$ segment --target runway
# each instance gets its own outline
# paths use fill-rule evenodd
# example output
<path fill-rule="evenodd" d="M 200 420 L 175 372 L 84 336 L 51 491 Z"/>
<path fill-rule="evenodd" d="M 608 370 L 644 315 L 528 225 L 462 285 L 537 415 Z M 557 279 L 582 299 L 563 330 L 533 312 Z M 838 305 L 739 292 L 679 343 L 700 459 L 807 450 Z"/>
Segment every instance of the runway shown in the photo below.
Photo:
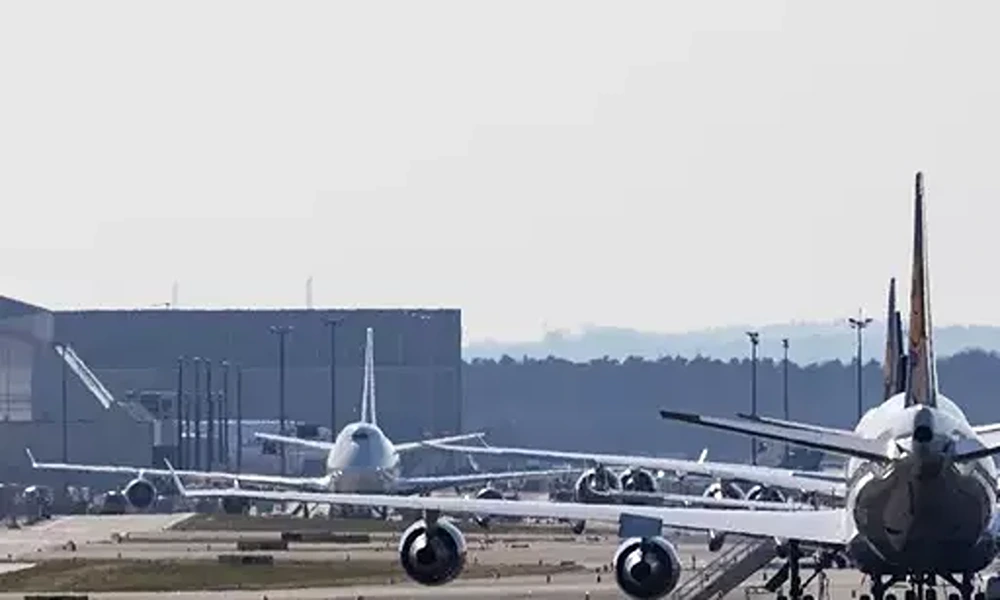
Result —
<path fill-rule="evenodd" d="M 39 553 L 57 551 L 72 542 L 79 548 L 101 542 L 110 542 L 113 534 L 117 533 L 134 532 L 138 533 L 161 531 L 190 517 L 189 513 L 161 515 L 77 515 L 57 517 L 50 520 L 17 529 L 0 529 L 0 557 L 10 561 L 33 559 L 37 558 Z"/>

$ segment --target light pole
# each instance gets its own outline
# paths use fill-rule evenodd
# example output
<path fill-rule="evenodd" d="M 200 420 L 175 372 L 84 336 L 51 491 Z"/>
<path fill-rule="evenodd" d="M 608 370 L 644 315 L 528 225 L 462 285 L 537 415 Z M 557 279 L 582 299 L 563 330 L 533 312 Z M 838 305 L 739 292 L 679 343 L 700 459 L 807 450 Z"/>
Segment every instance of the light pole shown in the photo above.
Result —
<path fill-rule="evenodd" d="M 285 430 L 285 422 L 286 418 L 285 405 L 285 381 L 286 359 L 286 343 L 287 335 L 293 330 L 293 326 L 270 326 L 270 331 L 278 336 L 279 342 L 279 435 L 286 435 Z M 279 444 L 280 456 L 280 472 L 283 477 L 286 473 L 286 454 L 285 449 L 286 443 Z"/>
<path fill-rule="evenodd" d="M 176 433 L 175 431 L 177 453 L 175 458 L 178 464 L 182 469 L 186 469 L 185 459 L 183 445 L 184 414 L 183 405 L 183 382 L 184 366 L 185 360 L 183 356 L 179 356 L 177 360 L 178 369 L 177 382 L 177 388 L 175 400 L 175 414 L 176 420 L 175 425 Z"/>
<path fill-rule="evenodd" d="M 236 443 L 237 447 L 236 454 L 236 472 L 241 474 L 242 460 L 242 367 L 236 364 Z"/>
<path fill-rule="evenodd" d="M 231 468 L 230 435 L 230 410 L 229 393 L 230 377 L 229 373 L 230 369 L 230 365 L 228 361 L 223 361 L 222 364 L 223 383 L 220 422 L 221 420 L 220 430 L 222 434 L 220 448 L 220 457 L 224 455 L 224 465 L 227 472 Z"/>
<path fill-rule="evenodd" d="M 329 368 L 330 402 L 330 436 L 332 442 L 337 437 L 336 417 L 336 329 L 340 319 L 330 318 L 324 321 L 325 326 L 329 327 L 330 335 L 330 364 Z"/>
<path fill-rule="evenodd" d="M 214 460 L 214 447 L 215 439 L 214 432 L 215 406 L 215 400 L 212 388 L 212 364 L 210 360 L 206 359 L 205 363 L 206 375 L 206 386 L 205 397 L 207 405 L 206 424 L 206 462 L 207 470 L 212 471 Z"/>
<path fill-rule="evenodd" d="M 751 416 L 757 416 L 757 349 L 759 342 L 759 332 L 753 331 L 746 332 L 751 344 Z M 752 465 L 757 465 L 757 440 L 755 437 L 751 439 L 751 457 Z"/>
<path fill-rule="evenodd" d="M 871 323 L 873 319 L 869 317 L 864 317 L 860 309 L 857 318 L 849 318 L 848 322 L 852 329 L 856 329 L 857 335 L 857 416 L 859 422 L 863 414 L 863 387 L 862 383 L 863 367 L 863 330 Z"/>
<path fill-rule="evenodd" d="M 193 446 L 192 465 L 195 470 L 201 470 L 201 401 L 200 374 L 200 367 L 202 360 L 200 357 L 194 357 L 194 391 L 193 398 L 194 406 L 193 423 L 188 432 L 189 436 L 193 435 Z"/>
<path fill-rule="evenodd" d="M 68 463 L 68 388 L 67 373 L 66 350 L 66 344 L 61 342 L 60 346 L 62 362 L 61 367 L 61 412 L 62 459 L 63 463 Z"/>
<path fill-rule="evenodd" d="M 783 417 L 786 421 L 790 420 L 789 398 L 788 381 L 788 369 L 789 363 L 788 359 L 789 343 L 789 338 L 781 339 L 783 351 L 782 373 L 783 387 Z M 786 442 L 784 450 L 785 460 L 787 465 L 790 447 Z"/>

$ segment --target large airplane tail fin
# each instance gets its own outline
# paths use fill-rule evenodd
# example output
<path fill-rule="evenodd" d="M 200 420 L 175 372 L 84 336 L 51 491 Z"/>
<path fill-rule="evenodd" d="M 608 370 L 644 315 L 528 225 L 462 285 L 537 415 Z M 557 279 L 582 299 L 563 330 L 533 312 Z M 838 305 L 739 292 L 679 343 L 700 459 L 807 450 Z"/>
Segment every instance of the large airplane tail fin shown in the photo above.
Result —
<path fill-rule="evenodd" d="M 915 183 L 915 192 L 912 277 L 910 295 L 910 313 L 907 373 L 905 384 L 905 406 L 917 405 L 936 406 L 937 385 L 936 368 L 933 352 L 929 278 L 927 256 L 927 241 L 922 172 L 917 172 Z"/>
<path fill-rule="evenodd" d="M 361 422 L 377 425 L 374 370 L 374 353 L 373 330 L 370 326 L 366 332 L 366 340 L 364 364 L 364 369 L 363 392 L 361 410 Z"/>
<path fill-rule="evenodd" d="M 888 303 L 886 322 L 886 333 L 885 354 L 883 367 L 884 383 L 884 390 L 883 399 L 886 400 L 905 391 L 905 364 L 906 360 L 902 343 L 901 318 L 900 314 L 896 307 L 895 278 L 891 278 L 889 286 Z"/>

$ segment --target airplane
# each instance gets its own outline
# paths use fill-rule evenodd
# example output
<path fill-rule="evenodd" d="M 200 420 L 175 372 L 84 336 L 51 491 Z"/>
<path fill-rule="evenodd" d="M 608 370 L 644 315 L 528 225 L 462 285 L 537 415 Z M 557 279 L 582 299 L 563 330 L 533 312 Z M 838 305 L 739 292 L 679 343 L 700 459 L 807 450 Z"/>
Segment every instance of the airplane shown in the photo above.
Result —
<path fill-rule="evenodd" d="M 865 412 L 853 431 L 838 432 L 786 426 L 735 418 L 727 419 L 661 410 L 663 418 L 799 445 L 846 456 L 847 506 L 777 513 L 772 511 L 487 500 L 434 497 L 400 497 L 283 491 L 259 492 L 244 490 L 188 490 L 174 477 L 182 496 L 211 497 L 222 495 L 280 501 L 305 501 L 424 510 L 424 516 L 403 533 L 399 548 L 401 564 L 412 579 L 434 586 L 455 579 L 464 565 L 466 546 L 460 530 L 440 513 L 474 513 L 541 518 L 618 520 L 622 541 L 612 561 L 619 589 L 632 598 L 662 598 L 675 589 L 682 571 L 676 549 L 663 535 L 663 528 L 725 531 L 780 540 L 788 566 L 791 599 L 801 598 L 804 590 L 799 571 L 800 543 L 846 551 L 857 568 L 869 576 L 871 594 L 862 597 L 883 600 L 890 585 L 908 579 L 918 586 L 944 580 L 957 589 L 962 600 L 973 598 L 975 576 L 997 557 L 997 469 L 992 457 L 1000 451 L 1000 423 L 974 429 L 956 403 L 939 392 L 932 333 L 922 172 L 916 174 L 908 347 L 904 390 Z"/>
<path fill-rule="evenodd" d="M 427 493 L 433 490 L 479 484 L 486 484 L 475 496 L 499 498 L 500 493 L 487 484 L 501 480 L 553 477 L 577 471 L 563 469 L 551 470 L 518 471 L 418 477 L 402 476 L 400 466 L 400 454 L 424 448 L 423 441 L 393 444 L 378 426 L 375 395 L 373 329 L 368 327 L 366 334 L 364 374 L 360 421 L 346 425 L 332 442 L 312 440 L 258 433 L 261 438 L 319 448 L 327 452 L 326 474 L 318 477 L 304 477 L 189 470 L 176 471 L 182 476 L 201 479 L 229 481 L 235 485 L 252 484 L 348 493 L 371 493 L 408 494 Z M 150 508 L 157 498 L 157 489 L 147 477 L 170 477 L 170 470 L 129 466 L 37 462 L 30 448 L 25 449 L 34 469 L 98 473 L 127 474 L 135 477 L 116 496 L 136 510 L 142 511 Z M 438 443 L 447 443 L 481 438 L 483 433 L 471 433 L 426 440 Z M 248 503 L 224 498 L 223 508 L 226 512 L 239 513 L 246 511 Z"/>

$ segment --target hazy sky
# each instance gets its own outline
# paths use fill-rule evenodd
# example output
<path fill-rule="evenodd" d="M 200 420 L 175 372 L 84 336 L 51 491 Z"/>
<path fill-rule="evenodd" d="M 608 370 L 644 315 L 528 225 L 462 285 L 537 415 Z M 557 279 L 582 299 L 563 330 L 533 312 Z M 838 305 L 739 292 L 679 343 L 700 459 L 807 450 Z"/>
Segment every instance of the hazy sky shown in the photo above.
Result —
<path fill-rule="evenodd" d="M 997 228 L 1000 218 L 1000 36 L 996 35 L 1000 4 L 989 2 L 542 2 L 240 2 L 6 2 L 0 5 L 0 195 L 2 199 L 0 293 L 51 307 L 147 306 L 168 301 L 176 279 L 181 306 L 304 306 L 306 277 L 313 275 L 316 306 L 459 306 L 470 338 L 522 339 L 552 328 L 594 323 L 674 332 L 714 325 L 839 317 L 863 307 L 881 315 L 887 277 L 907 275 L 912 172 L 926 170 L 936 324 L 1000 322 Z"/>

